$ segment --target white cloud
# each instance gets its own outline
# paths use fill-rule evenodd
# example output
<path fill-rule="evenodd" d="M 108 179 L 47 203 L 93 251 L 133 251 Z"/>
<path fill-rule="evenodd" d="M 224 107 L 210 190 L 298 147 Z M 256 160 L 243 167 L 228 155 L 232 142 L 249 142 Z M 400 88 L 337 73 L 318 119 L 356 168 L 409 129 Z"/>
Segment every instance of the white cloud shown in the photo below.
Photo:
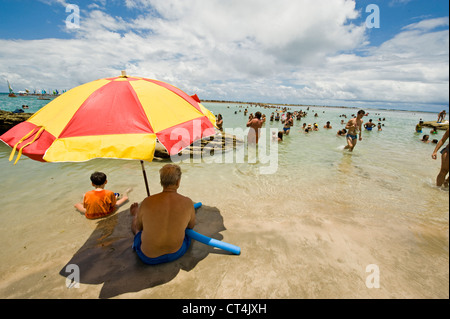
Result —
<path fill-rule="evenodd" d="M 75 39 L 50 39 L 26 41 L 0 40 L 0 52 L 1 76 L 8 77 L 15 87 L 71 88 L 82 83 L 105 77 L 119 75 L 121 69 L 127 69 L 127 74 L 153 78 L 169 82 L 191 94 L 197 93 L 201 98 L 342 105 L 356 101 L 376 103 L 448 103 L 448 30 L 433 30 L 448 24 L 448 18 L 423 20 L 405 27 L 401 32 L 378 47 L 367 47 L 366 26 L 352 23 L 358 16 L 354 1 L 345 0 L 325 1 L 304 0 L 300 1 L 236 0 L 191 0 L 128 0 L 123 3 L 130 9 L 140 9 L 140 15 L 133 20 L 111 15 L 97 7 L 83 13 L 79 29 L 75 30 Z M 98 5 L 105 6 L 106 1 L 97 1 Z M 354 52 L 365 52 L 362 57 Z"/>
<path fill-rule="evenodd" d="M 377 104 L 390 103 L 428 104 L 443 103 L 448 105 L 449 93 L 448 83 L 449 79 L 449 71 L 448 30 L 432 32 L 416 31 L 408 28 L 377 48 L 370 48 L 368 56 L 358 56 L 354 54 L 345 55 L 341 54 L 327 59 L 321 72 L 312 69 L 307 75 L 308 80 L 307 85 L 309 97 L 320 96 L 325 99 L 333 100 L 355 100 L 371 102 L 377 102 Z M 420 25 L 433 25 L 435 21 L 422 21 Z M 333 73 L 337 76 L 329 76 Z M 306 77 L 302 73 L 302 78 Z"/>
<path fill-rule="evenodd" d="M 430 19 L 425 19 L 419 22 L 408 25 L 402 28 L 404 30 L 414 30 L 429 31 L 435 29 L 439 27 L 448 27 L 449 25 L 449 17 L 444 17 L 440 18 Z"/>
<path fill-rule="evenodd" d="M 413 0 L 390 0 L 389 5 L 390 7 L 395 6 L 404 5 L 412 1 Z"/>
<path fill-rule="evenodd" d="M 63 0 L 39 0 L 39 1 L 48 5 L 55 5 L 53 4 L 58 5 L 67 6 L 70 2 L 68 3 L 67 1 Z"/>

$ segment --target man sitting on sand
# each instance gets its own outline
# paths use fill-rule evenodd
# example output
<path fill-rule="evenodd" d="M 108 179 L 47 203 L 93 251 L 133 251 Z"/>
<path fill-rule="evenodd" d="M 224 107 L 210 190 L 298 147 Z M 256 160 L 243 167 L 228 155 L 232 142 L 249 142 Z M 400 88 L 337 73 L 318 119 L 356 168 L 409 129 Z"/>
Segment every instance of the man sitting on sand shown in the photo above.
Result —
<path fill-rule="evenodd" d="M 195 213 L 194 204 L 190 198 L 181 195 L 177 193 L 181 179 L 181 168 L 177 165 L 167 164 L 160 169 L 160 182 L 163 188 L 162 192 L 145 198 L 139 207 L 138 203 L 133 203 L 130 208 L 130 212 L 133 216 L 131 228 L 135 235 L 133 248 L 142 261 L 147 264 L 158 264 L 173 261 L 184 255 L 189 247 L 190 243 L 190 239 L 185 233 L 186 228 L 193 228 L 195 224 Z"/>

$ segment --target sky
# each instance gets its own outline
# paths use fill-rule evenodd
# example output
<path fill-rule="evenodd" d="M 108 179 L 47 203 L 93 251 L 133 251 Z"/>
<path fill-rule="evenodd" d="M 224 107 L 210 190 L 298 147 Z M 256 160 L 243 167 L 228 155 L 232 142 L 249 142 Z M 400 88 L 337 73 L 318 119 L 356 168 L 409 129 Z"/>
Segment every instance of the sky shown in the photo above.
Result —
<path fill-rule="evenodd" d="M 126 70 L 128 75 L 160 80 L 171 84 L 191 95 L 196 94 L 203 100 L 216 100 L 378 108 L 431 111 L 449 110 L 449 4 L 447 0 L 183 0 L 101 0 L 87 1 L 65 0 L 0 0 L 0 92 L 7 92 L 7 79 L 16 92 L 22 90 L 66 90 L 93 80 L 120 75 L 120 70 Z"/>

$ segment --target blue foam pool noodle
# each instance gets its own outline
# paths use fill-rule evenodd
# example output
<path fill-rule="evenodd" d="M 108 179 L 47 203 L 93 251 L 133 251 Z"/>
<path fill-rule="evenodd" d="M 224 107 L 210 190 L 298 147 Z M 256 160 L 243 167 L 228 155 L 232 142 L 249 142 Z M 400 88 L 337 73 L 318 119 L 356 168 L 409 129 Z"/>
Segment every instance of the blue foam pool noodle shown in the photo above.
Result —
<path fill-rule="evenodd" d="M 224 242 L 208 237 L 197 232 L 191 229 L 186 229 L 185 233 L 191 238 L 200 242 L 207 245 L 225 250 L 234 253 L 232 254 L 240 255 L 241 250 L 240 247 Z M 199 202 L 194 204 L 194 208 L 196 209 L 202 206 L 202 202 Z"/>
<path fill-rule="evenodd" d="M 241 250 L 240 247 L 224 242 L 208 237 L 197 232 L 191 229 L 186 229 L 186 234 L 193 239 L 207 245 L 225 250 L 237 255 L 240 255 Z"/>
<path fill-rule="evenodd" d="M 200 202 L 198 202 L 194 204 L 194 209 L 197 209 L 201 207 L 202 205 L 202 203 Z"/>

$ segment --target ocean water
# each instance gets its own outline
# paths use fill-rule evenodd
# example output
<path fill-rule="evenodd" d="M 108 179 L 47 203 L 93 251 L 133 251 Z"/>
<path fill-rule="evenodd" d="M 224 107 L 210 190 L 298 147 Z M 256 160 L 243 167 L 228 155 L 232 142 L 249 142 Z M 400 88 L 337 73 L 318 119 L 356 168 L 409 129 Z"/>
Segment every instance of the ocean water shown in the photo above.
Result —
<path fill-rule="evenodd" d="M 359 109 L 349 108 L 310 107 L 307 117 L 295 122 L 290 133 L 277 147 L 270 143 L 270 130 L 282 130 L 282 122 L 269 122 L 270 114 L 276 110 L 240 104 L 202 103 L 214 113 L 223 115 L 225 129 L 235 133 L 244 132 L 247 116 L 242 115 L 246 107 L 251 114 L 260 111 L 266 114 L 267 121 L 263 128 L 268 148 L 252 157 L 250 150 L 245 149 L 243 159 L 232 153 L 234 161 L 226 160 L 226 154 L 194 160 L 189 158 L 180 164 L 183 172 L 180 193 L 220 211 L 226 230 L 222 232 L 225 240 L 241 246 L 243 255 L 227 262 L 226 272 L 216 274 L 209 271 L 223 266 L 219 255 L 207 258 L 190 272 L 192 276 L 201 271 L 213 281 L 220 278 L 222 284 L 198 287 L 195 294 L 179 282 L 181 291 L 190 291 L 190 298 L 208 298 L 212 296 L 230 298 L 449 298 L 449 235 L 449 189 L 435 187 L 435 179 L 440 169 L 440 160 L 431 160 L 435 144 L 425 144 L 419 141 L 422 135 L 413 131 L 419 120 L 434 121 L 438 114 L 432 113 L 365 109 L 369 114 L 364 120 L 384 118 L 382 131 L 365 132 L 352 153 L 342 149 L 346 139 L 335 135 L 343 126 L 340 119 L 349 120 Z M 23 156 L 15 166 L 7 160 L 12 149 L 0 142 L 0 221 L 0 296 L 8 298 L 24 297 L 96 298 L 100 287 L 85 288 L 79 296 L 64 290 L 64 279 L 57 273 L 94 231 L 99 222 L 87 220 L 72 207 L 90 187 L 89 175 L 99 169 L 108 175 L 107 188 L 120 193 L 131 186 L 130 200 L 121 210 L 127 210 L 132 202 L 140 202 L 146 195 L 141 168 L 138 161 L 96 159 L 82 163 L 40 163 Z M 29 105 L 31 113 L 46 104 L 34 98 L 21 97 L 15 102 L 0 96 L 0 109 L 12 110 L 23 104 Z M 158 169 L 169 160 L 156 159 L 145 165 L 151 193 L 160 192 Z M 172 298 L 173 289 L 164 284 L 128 296 Z M 366 266 L 376 264 L 380 270 L 380 289 L 368 288 L 364 282 L 367 275 Z M 319 131 L 306 134 L 300 129 L 302 122 L 319 124 Z M 445 131 L 440 131 L 430 139 L 440 139 Z M 328 120 L 333 128 L 329 130 L 322 128 Z M 302 109 L 306 112 L 306 107 L 291 107 L 291 111 Z M 240 284 L 235 284 L 232 275 L 240 278 Z M 179 281 L 188 275 L 179 274 Z"/>
<path fill-rule="evenodd" d="M 12 98 L 8 97 L 8 94 L 0 93 L 0 110 L 9 111 L 14 111 L 17 109 L 22 109 L 22 105 L 26 105 L 30 108 L 22 110 L 28 113 L 34 113 L 53 100 L 56 97 L 50 96 L 52 97 L 45 97 L 51 100 L 39 100 L 37 96 L 19 96 L 18 94 L 16 98 Z"/>

